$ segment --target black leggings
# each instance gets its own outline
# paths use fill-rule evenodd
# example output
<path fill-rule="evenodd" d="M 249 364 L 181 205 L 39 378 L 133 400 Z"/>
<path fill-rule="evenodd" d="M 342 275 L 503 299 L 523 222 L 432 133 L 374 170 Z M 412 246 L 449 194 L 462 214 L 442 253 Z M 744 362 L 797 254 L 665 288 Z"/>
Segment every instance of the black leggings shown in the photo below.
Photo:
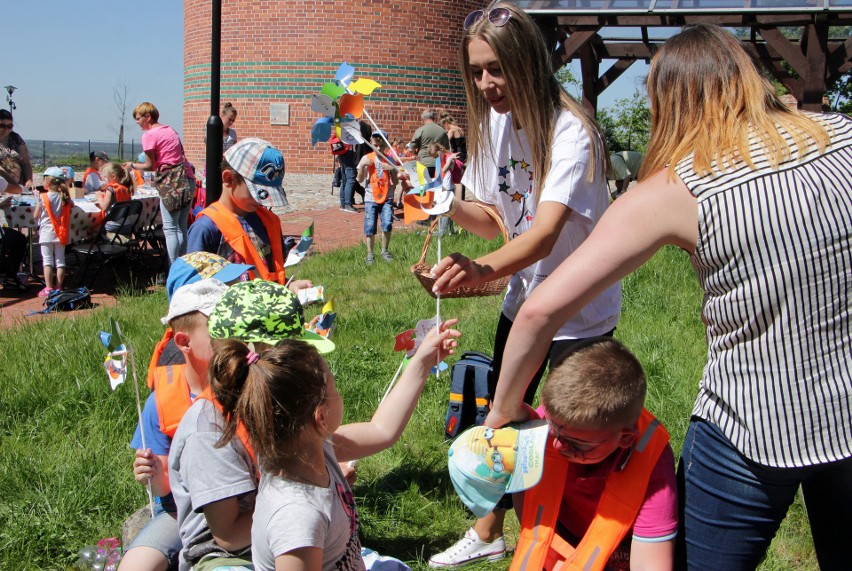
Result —
<path fill-rule="evenodd" d="M 26 254 L 27 246 L 27 238 L 19 231 L 6 227 L 0 227 L 0 270 L 4 273 L 7 278 L 16 279 L 21 264 Z"/>

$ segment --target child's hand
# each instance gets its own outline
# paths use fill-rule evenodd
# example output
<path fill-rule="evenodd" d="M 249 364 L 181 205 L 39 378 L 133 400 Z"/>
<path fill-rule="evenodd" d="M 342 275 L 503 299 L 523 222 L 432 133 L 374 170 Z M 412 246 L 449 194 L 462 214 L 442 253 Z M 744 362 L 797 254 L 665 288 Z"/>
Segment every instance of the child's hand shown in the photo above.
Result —
<path fill-rule="evenodd" d="M 309 288 L 314 286 L 311 280 L 294 280 L 287 286 L 290 291 L 297 294 L 299 290 Z"/>
<path fill-rule="evenodd" d="M 151 479 L 162 471 L 162 464 L 158 456 L 154 454 L 150 449 L 140 449 L 136 451 L 136 457 L 133 463 L 134 478 L 141 484 L 147 484 Z"/>
<path fill-rule="evenodd" d="M 433 328 L 425 337 L 416 352 L 415 357 L 423 360 L 427 363 L 436 363 L 441 360 L 454 353 L 454 348 L 458 346 L 455 338 L 461 337 L 461 332 L 450 328 L 458 322 L 458 319 L 451 319 L 440 323 L 440 335 L 437 328 Z"/>

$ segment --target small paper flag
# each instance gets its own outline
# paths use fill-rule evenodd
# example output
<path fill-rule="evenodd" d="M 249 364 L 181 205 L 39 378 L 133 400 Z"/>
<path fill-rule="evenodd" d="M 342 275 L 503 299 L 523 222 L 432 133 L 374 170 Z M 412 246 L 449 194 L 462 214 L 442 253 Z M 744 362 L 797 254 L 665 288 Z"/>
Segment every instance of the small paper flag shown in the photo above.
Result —
<path fill-rule="evenodd" d="M 335 308 L 334 297 L 333 297 L 327 301 L 323 307 L 321 313 L 325 314 L 328 313 L 333 313 L 336 311 Z"/>
<path fill-rule="evenodd" d="M 395 336 L 394 352 L 405 351 L 411 350 L 415 348 L 414 338 L 414 329 L 409 329 Z"/>

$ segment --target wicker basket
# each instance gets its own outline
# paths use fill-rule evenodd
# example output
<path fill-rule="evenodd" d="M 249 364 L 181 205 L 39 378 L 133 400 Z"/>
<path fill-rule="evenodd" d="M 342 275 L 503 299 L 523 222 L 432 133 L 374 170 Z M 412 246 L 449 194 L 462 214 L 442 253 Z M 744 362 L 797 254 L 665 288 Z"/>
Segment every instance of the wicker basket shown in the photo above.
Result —
<path fill-rule="evenodd" d="M 510 276 L 505 276 L 497 279 L 481 283 L 473 287 L 460 287 L 442 294 L 441 298 L 459 298 L 482 297 L 501 294 L 506 288 L 510 280 Z M 435 218 L 429 228 L 419 261 L 411 267 L 411 270 L 426 290 L 433 298 L 438 296 L 431 290 L 436 280 L 431 275 L 433 265 L 426 263 L 426 257 L 433 233 L 438 223 L 440 218 Z M 489 215 L 497 223 L 502 235 L 504 244 L 509 241 L 508 231 L 499 214 L 492 208 L 477 202 L 471 202 L 472 205 L 479 208 Z"/>

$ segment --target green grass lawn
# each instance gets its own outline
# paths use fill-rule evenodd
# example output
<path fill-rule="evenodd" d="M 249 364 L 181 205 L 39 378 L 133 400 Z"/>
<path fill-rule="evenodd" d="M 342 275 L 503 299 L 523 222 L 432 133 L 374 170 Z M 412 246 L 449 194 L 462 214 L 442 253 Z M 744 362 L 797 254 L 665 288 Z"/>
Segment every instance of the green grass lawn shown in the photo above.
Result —
<path fill-rule="evenodd" d="M 137 352 L 137 376 L 143 384 L 149 356 L 163 329 L 158 319 L 166 313 L 166 293 L 121 295 L 117 306 L 35 323 L 2 334 L 0 357 L 0 569 L 67 569 L 74 563 L 78 549 L 103 537 L 119 535 L 123 519 L 146 502 L 144 490 L 132 478 L 129 442 L 137 420 L 132 382 L 111 393 L 102 365 L 105 352 L 95 336 L 114 316 Z M 419 258 L 423 235 L 395 235 L 391 246 L 397 261 L 365 268 L 363 246 L 306 258 L 298 275 L 324 285 L 336 301 L 339 325 L 333 337 L 339 349 L 328 358 L 346 403 L 346 421 L 369 419 L 401 359 L 392 349 L 394 335 L 435 314 L 435 304 L 407 269 Z M 432 377 L 401 441 L 393 448 L 359 463 L 359 479 L 354 491 L 359 504 L 362 544 L 408 561 L 416 569 L 425 569 L 428 557 L 458 539 L 473 519 L 455 495 L 446 471 L 446 444 L 441 438 L 450 378 L 446 373 L 439 379 Z M 624 282 L 624 313 L 616 335 L 643 361 L 649 380 L 648 407 L 668 426 L 676 454 L 681 448 L 705 356 L 704 332 L 699 318 L 701 295 L 685 254 L 668 248 Z M 500 306 L 499 297 L 442 301 L 442 317 L 458 317 L 463 335 L 458 349 L 490 352 Z M 762 569 L 817 569 L 805 513 L 799 500 L 785 522 Z M 496 246 L 467 235 L 445 237 L 444 250 L 476 255 Z M 508 561 L 471 567 L 499 571 L 508 568 Z M 508 531 L 512 545 L 518 526 L 513 520 Z"/>

